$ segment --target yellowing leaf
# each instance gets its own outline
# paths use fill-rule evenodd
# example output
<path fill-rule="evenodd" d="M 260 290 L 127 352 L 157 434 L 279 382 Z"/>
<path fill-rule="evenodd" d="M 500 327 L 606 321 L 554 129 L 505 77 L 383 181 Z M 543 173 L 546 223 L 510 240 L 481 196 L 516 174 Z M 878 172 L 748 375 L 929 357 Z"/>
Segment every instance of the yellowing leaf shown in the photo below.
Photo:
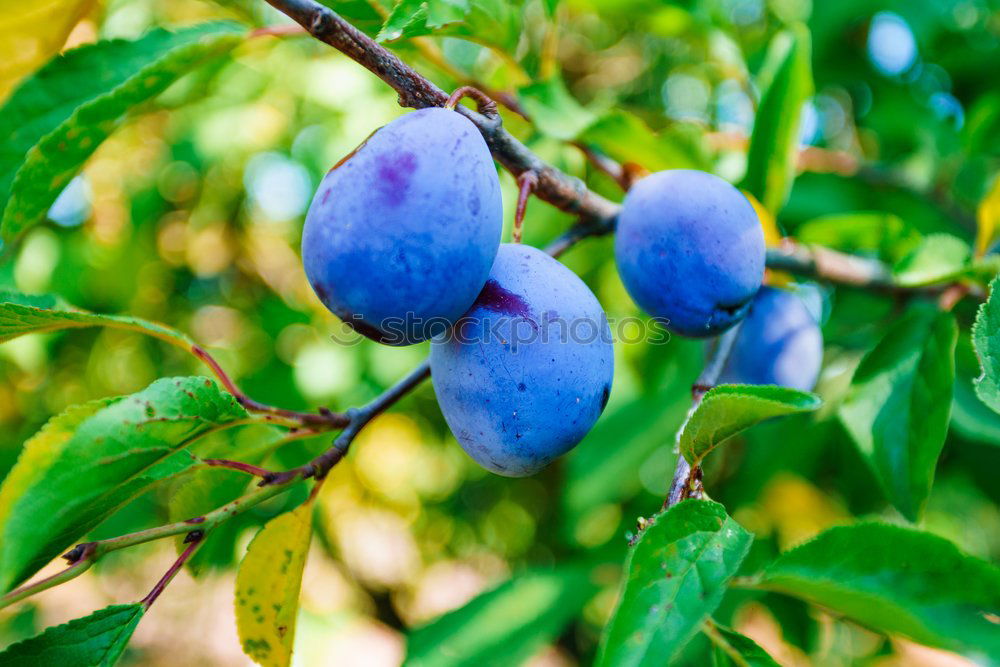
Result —
<path fill-rule="evenodd" d="M 983 256 L 996 238 L 997 230 L 1000 225 L 1000 174 L 995 178 L 991 188 L 980 203 L 977 212 L 978 229 L 976 243 L 976 256 Z"/>
<path fill-rule="evenodd" d="M 777 225 L 775 217 L 760 202 L 755 196 L 748 191 L 742 190 L 743 194 L 749 201 L 753 207 L 760 221 L 763 231 L 766 245 L 769 247 L 774 247 L 779 245 L 782 239 L 782 235 Z"/>
<path fill-rule="evenodd" d="M 266 667 L 286 667 L 290 665 L 301 581 L 312 530 L 311 514 L 313 505 L 309 501 L 293 511 L 277 517 L 266 524 L 252 541 L 238 571 L 235 598 L 237 629 L 244 652 L 257 663 Z"/>
<path fill-rule="evenodd" d="M 754 209 L 761 224 L 766 246 L 770 248 L 780 246 L 783 237 L 779 229 L 775 218 L 750 191 L 741 190 Z M 787 286 L 794 282 L 790 273 L 769 269 L 767 284 L 774 286 Z"/>
<path fill-rule="evenodd" d="M 94 0 L 39 0 L 32 2 L 23 2 L 16 0 L 0 0 L 0 101 L 4 100 L 19 80 L 45 62 L 61 49 L 73 27 L 83 18 L 94 4 Z"/>

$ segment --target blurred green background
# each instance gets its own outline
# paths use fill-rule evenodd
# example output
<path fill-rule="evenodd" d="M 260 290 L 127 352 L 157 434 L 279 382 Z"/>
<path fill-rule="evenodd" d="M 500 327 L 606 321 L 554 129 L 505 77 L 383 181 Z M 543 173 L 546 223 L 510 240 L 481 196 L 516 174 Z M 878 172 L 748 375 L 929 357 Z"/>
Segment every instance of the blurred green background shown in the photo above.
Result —
<path fill-rule="evenodd" d="M 1000 167 L 1000 2 L 913 0 L 565 0 L 550 19 L 542 2 L 499 3 L 464 35 L 423 37 L 391 44 L 403 58 L 447 90 L 469 81 L 517 96 L 533 124 L 504 109 L 505 125 L 537 153 L 608 197 L 621 199 L 616 183 L 589 164 L 569 137 L 648 170 L 695 166 L 740 181 L 768 44 L 778 31 L 801 22 L 811 31 L 814 92 L 801 117 L 802 169 L 777 225 L 786 234 L 893 261 L 926 234 L 942 232 L 973 240 L 975 212 Z M 311 292 L 300 263 L 298 246 L 304 212 L 324 172 L 379 126 L 404 113 L 387 87 L 356 64 L 309 37 L 250 38 L 231 55 L 182 78 L 104 143 L 49 211 L 49 220 L 5 251 L 0 286 L 60 295 L 76 306 L 103 313 L 126 313 L 174 325 L 210 349 L 243 390 L 258 400 L 290 408 L 358 406 L 397 380 L 426 355 L 426 346 L 387 348 L 361 338 L 346 346 L 330 339 L 340 325 Z M 605 416 L 578 449 L 534 478 L 504 480 L 476 467 L 448 433 L 428 383 L 366 429 L 323 488 L 296 641 L 296 660 L 303 665 L 395 665 L 402 659 L 404 629 L 427 622 L 520 570 L 568 562 L 607 563 L 606 579 L 558 641 L 535 652 L 532 666 L 588 664 L 613 604 L 628 531 L 660 507 L 673 469 L 672 437 L 690 403 L 689 387 L 701 367 L 701 344 L 676 338 L 666 345 L 617 344 L 615 384 Z M 709 462 L 705 489 L 757 537 L 748 566 L 828 527 L 867 515 L 900 522 L 829 408 L 819 414 L 762 425 Z M 150 338 L 122 331 L 89 329 L 26 337 L 0 346 L 0 477 L 14 464 L 22 443 L 52 415 L 91 398 L 137 392 L 158 377 L 205 373 L 193 359 Z M 177 580 L 139 628 L 126 659 L 135 664 L 245 665 L 232 619 L 232 570 L 256 528 L 300 498 L 263 506 L 215 533 L 197 561 L 198 578 Z M 923 527 L 990 561 L 1000 559 L 1000 418 L 974 399 L 971 381 L 978 371 L 967 333 L 960 342 L 954 416 Z M 942 654 L 878 636 L 782 596 L 732 593 L 719 614 L 787 664 L 941 664 Z M 173 558 L 172 545 L 157 543 L 102 559 L 95 572 L 0 615 L 0 645 L 144 591 Z M 68 46 L 226 17 L 258 26 L 287 22 L 261 1 L 114 0 L 94 5 L 70 33 Z M 813 303 L 823 320 L 826 352 L 819 393 L 834 407 L 859 360 L 901 310 L 892 297 L 817 286 Z M 562 257 L 592 288 L 611 317 L 641 316 L 616 276 L 610 238 L 586 240 Z M 174 484 L 140 498 L 97 530 L 106 537 L 164 522 L 184 492 Z M 573 218 L 533 199 L 528 206 L 524 242 L 541 246 L 565 230 Z M 378 0 L 326 3 L 372 33 L 389 8 Z M 283 445 L 266 462 L 274 468 L 300 464 L 329 445 L 321 438 Z M 266 443 L 268 433 L 249 427 L 198 445 L 203 452 Z M 212 471 L 223 494 L 237 495 L 245 480 L 230 472 Z M 516 193 L 512 177 L 501 170 L 508 229 Z M 957 313 L 966 333 L 975 308 L 963 303 Z"/>

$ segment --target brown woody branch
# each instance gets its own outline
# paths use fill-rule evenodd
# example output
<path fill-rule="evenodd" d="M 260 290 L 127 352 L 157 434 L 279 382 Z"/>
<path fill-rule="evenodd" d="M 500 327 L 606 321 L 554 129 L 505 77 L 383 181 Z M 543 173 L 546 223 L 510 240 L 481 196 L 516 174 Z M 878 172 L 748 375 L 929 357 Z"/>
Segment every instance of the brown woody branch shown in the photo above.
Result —
<path fill-rule="evenodd" d="M 449 99 L 448 94 L 331 10 L 313 0 L 266 0 L 271 5 L 297 22 L 316 38 L 333 47 L 372 72 L 396 91 L 402 106 L 421 108 L 446 105 Z M 499 121 L 463 107 L 455 108 L 477 126 L 496 159 L 516 177 L 531 170 L 538 176 L 538 184 L 534 192 L 536 196 L 560 209 L 592 223 L 599 223 L 611 231 L 620 206 L 587 189 L 580 179 L 568 175 L 543 161 L 503 128 Z"/>

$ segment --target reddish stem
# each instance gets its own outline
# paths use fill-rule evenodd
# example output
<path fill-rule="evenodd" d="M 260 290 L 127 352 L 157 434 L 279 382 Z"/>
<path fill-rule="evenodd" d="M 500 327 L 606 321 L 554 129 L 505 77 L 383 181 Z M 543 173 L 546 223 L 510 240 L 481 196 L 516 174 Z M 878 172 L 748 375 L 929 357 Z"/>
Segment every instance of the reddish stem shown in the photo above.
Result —
<path fill-rule="evenodd" d="M 188 546 L 155 585 L 146 597 L 141 600 L 141 603 L 148 609 L 162 593 L 166 587 L 173 579 L 184 565 L 191 557 L 203 541 L 205 534 L 202 530 L 197 530 L 189 533 L 185 540 Z"/>
<path fill-rule="evenodd" d="M 538 180 L 537 176 L 534 171 L 529 171 L 522 172 L 517 178 L 518 188 L 519 188 L 512 233 L 512 239 L 513 243 L 521 243 L 523 222 L 528 199 L 537 184 Z"/>
<path fill-rule="evenodd" d="M 264 477 L 271 472 L 258 466 L 238 461 L 222 459 L 203 459 L 202 463 L 209 466 L 230 469 L 242 472 L 258 477 Z"/>
<path fill-rule="evenodd" d="M 327 428 L 344 428 L 350 422 L 346 415 L 333 412 L 325 408 L 320 408 L 319 413 L 302 412 L 280 408 L 261 403 L 251 398 L 239 389 L 217 361 L 200 345 L 194 344 L 191 348 L 191 353 L 208 366 L 227 391 L 233 395 L 240 404 L 249 411 L 282 417 L 305 424 L 325 426 Z"/>

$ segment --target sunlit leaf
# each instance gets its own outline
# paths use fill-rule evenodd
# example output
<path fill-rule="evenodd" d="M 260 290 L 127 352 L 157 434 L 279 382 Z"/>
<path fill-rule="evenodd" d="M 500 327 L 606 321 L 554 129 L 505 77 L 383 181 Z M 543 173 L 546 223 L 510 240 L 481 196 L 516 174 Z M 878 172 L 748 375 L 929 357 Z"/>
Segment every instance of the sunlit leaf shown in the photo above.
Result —
<path fill-rule="evenodd" d="M 427 625 L 413 630 L 408 637 L 405 665 L 412 667 L 447 667 L 465 665 L 499 666 L 521 664 L 543 645 L 554 640 L 596 590 L 587 570 L 581 567 L 565 566 L 551 571 L 532 571 L 521 573 L 498 587 L 478 596 L 462 607 L 446 614 Z"/>
<path fill-rule="evenodd" d="M 799 242 L 820 244 L 843 252 L 865 254 L 874 254 L 885 261 L 896 263 L 911 252 L 920 244 L 921 235 L 896 215 L 878 211 L 856 211 L 826 215 L 806 221 L 796 228 L 795 237 Z"/>
<path fill-rule="evenodd" d="M 649 171 L 680 168 L 708 168 L 703 133 L 681 125 L 674 126 L 657 134 L 638 117 L 625 111 L 616 110 L 604 114 L 579 135 L 579 141 L 595 147 L 618 162 L 635 164 Z"/>
<path fill-rule="evenodd" d="M 248 415 L 235 399 L 207 378 L 189 377 L 160 379 L 141 392 L 107 402 L 71 410 L 57 418 L 26 444 L 19 460 L 0 489 L 0 591 L 5 591 L 28 577 L 106 518 L 109 514 L 151 486 L 190 467 L 195 460 L 182 449 L 194 439 L 214 429 L 245 421 Z"/>
<path fill-rule="evenodd" d="M 0 344 L 26 334 L 51 332 L 64 329 L 102 326 L 136 331 L 162 339 L 185 348 L 189 348 L 194 344 L 185 334 L 164 325 L 135 317 L 97 314 L 65 307 L 54 297 L 49 295 L 25 295 L 21 293 L 0 291 Z"/>
<path fill-rule="evenodd" d="M 536 127 L 544 134 L 562 140 L 573 140 L 585 129 L 594 122 L 595 116 L 572 97 L 561 78 L 557 77 L 544 81 L 535 82 L 518 90 L 518 97 L 524 109 Z"/>
<path fill-rule="evenodd" d="M 53 60 L 23 83 L 0 110 L 0 135 L 5 139 L 0 145 L 0 201 L 4 205 L 0 228 L 0 235 L 9 240 L 40 220 L 62 190 L 76 174 L 86 160 L 134 108 L 153 98 L 182 76 L 200 65 L 229 51 L 244 39 L 245 29 L 233 23 L 210 23 L 172 32 L 156 29 L 136 41 L 112 40 L 79 47 Z"/>
<path fill-rule="evenodd" d="M 235 604 L 237 630 L 244 652 L 259 664 L 268 667 L 287 667 L 291 661 L 302 576 L 312 534 L 312 502 L 306 502 L 294 510 L 274 518 L 262 528 L 251 542 L 237 574 Z"/>
<path fill-rule="evenodd" d="M 923 239 L 921 243 L 895 266 L 893 270 L 895 282 L 906 287 L 916 287 L 953 281 L 969 271 L 972 254 L 971 248 L 959 238 L 945 234 L 932 234 Z"/>
<path fill-rule="evenodd" d="M 813 540 L 783 554 L 763 572 L 761 583 L 764 587 L 806 599 L 878 631 L 905 635 L 920 643 L 960 651 L 983 660 L 1000 656 L 1000 571 L 993 565 L 964 554 L 948 541 L 930 534 L 887 524 L 865 523 L 830 529 Z"/>
<path fill-rule="evenodd" d="M 65 624 L 48 628 L 41 634 L 10 646 L 0 653 L 0 663 L 6 667 L 110 667 L 118 662 L 146 609 L 141 603 L 111 606 Z"/>
<path fill-rule="evenodd" d="M 742 186 L 754 195 L 772 214 L 777 214 L 787 200 L 794 178 L 799 147 L 799 130 L 803 106 L 813 93 L 813 84 L 810 60 L 810 37 L 807 27 L 797 24 L 773 37 L 758 85 L 762 92 L 753 128 L 747 160 L 747 173 Z"/>
<path fill-rule="evenodd" d="M 916 304 L 888 330 L 882 340 L 864 358 L 855 373 L 849 393 L 839 411 L 841 420 L 880 482 L 889 500 L 904 516 L 913 521 L 919 518 L 932 486 L 937 461 L 944 443 L 950 416 L 955 372 L 954 356 L 957 337 L 957 326 L 953 315 L 939 311 L 931 304 Z"/>
<path fill-rule="evenodd" d="M 4 2 L 0 14 L 0 103 L 4 100 L 20 79 L 34 70 L 58 52 L 63 46 L 72 29 L 96 5 L 95 0 L 38 0 L 34 2 Z"/>
<path fill-rule="evenodd" d="M 696 634 L 702 622 L 720 603 L 728 581 L 735 573 L 749 550 L 753 536 L 728 516 L 720 504 L 701 500 L 686 500 L 654 518 L 631 550 L 627 561 L 624 588 L 617 608 L 606 628 L 596 664 L 600 666 L 664 665 Z"/>
<path fill-rule="evenodd" d="M 391 41 L 433 34 L 460 37 L 511 52 L 516 45 L 521 33 L 522 10 L 519 2 L 510 2 L 506 0 L 399 0 L 376 37 L 380 41 Z"/>
<path fill-rule="evenodd" d="M 693 465 L 698 465 L 705 456 L 728 439 L 762 421 L 772 418 L 817 410 L 823 404 L 817 395 L 789 388 L 766 385 L 720 385 L 708 391 L 685 426 L 680 439 L 680 453 Z"/>

